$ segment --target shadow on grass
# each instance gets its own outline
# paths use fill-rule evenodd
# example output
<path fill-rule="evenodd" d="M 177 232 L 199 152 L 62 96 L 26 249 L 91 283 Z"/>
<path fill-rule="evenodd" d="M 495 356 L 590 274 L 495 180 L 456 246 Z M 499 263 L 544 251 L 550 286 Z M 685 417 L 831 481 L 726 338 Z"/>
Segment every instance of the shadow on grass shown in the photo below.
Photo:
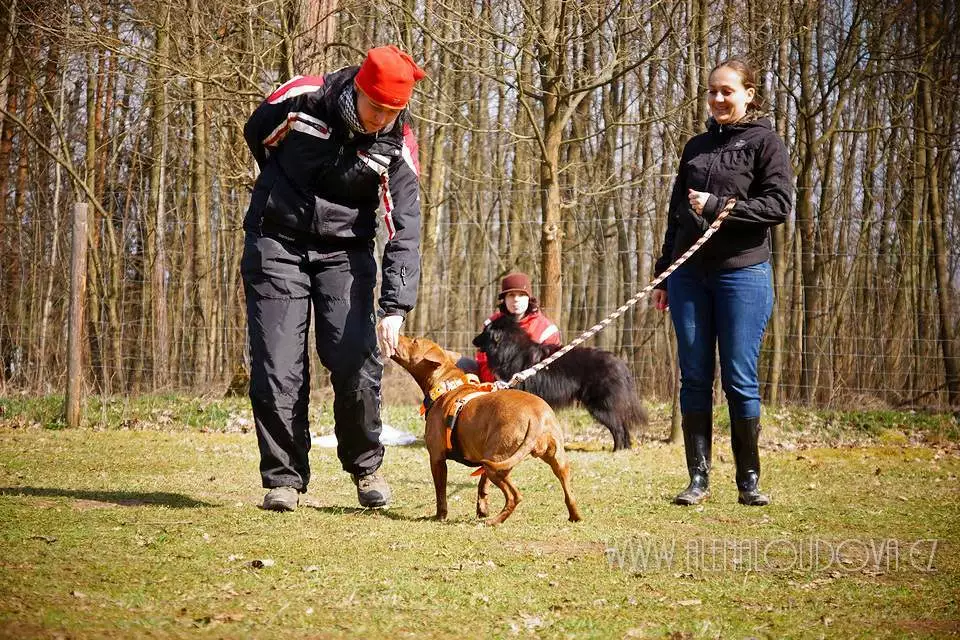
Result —
<path fill-rule="evenodd" d="M 410 522 L 422 520 L 422 518 L 418 517 L 405 516 L 389 508 L 383 509 L 371 509 L 359 507 L 333 506 L 313 506 L 308 505 L 300 508 L 307 508 L 322 513 L 340 516 L 345 515 L 354 515 L 366 517 L 384 517 L 392 520 Z"/>
<path fill-rule="evenodd" d="M 326 506 L 304 505 L 304 507 L 323 513 L 340 516 L 345 515 L 357 515 L 367 517 L 384 517 L 392 520 L 410 522 L 418 522 L 435 520 L 434 516 L 407 516 L 390 509 L 373 509 L 351 506 Z M 465 490 L 476 492 L 476 484 L 453 482 L 448 484 L 447 499 L 460 492 Z M 409 482 L 398 481 L 397 484 L 413 484 Z M 433 507 L 435 503 L 431 499 L 429 507 Z"/>
<path fill-rule="evenodd" d="M 321 513 L 336 515 L 355 515 L 365 517 L 382 517 L 396 521 L 409 522 L 433 522 L 439 525 L 459 525 L 466 524 L 471 525 L 483 521 L 466 514 L 459 516 L 451 516 L 441 521 L 437 520 L 434 515 L 411 516 L 402 514 L 389 508 L 385 509 L 366 509 L 358 507 L 350 507 L 328 506 L 322 507 L 309 505 L 301 508 L 309 508 Z"/>
<path fill-rule="evenodd" d="M 181 494 L 164 492 L 105 491 L 89 490 L 77 490 L 52 487 L 0 487 L 0 496 L 62 497 L 73 499 L 115 504 L 122 506 L 162 505 L 171 508 L 190 508 L 213 507 L 217 505 L 197 500 Z"/>

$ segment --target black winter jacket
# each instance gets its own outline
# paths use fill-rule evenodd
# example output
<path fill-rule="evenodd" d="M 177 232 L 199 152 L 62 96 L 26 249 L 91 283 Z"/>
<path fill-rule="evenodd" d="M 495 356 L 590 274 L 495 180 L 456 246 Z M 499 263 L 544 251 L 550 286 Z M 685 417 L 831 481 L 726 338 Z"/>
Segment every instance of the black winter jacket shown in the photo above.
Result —
<path fill-rule="evenodd" d="M 388 239 L 383 253 L 380 307 L 384 313 L 405 315 L 416 303 L 419 275 L 420 215 L 417 145 L 404 110 L 389 131 L 372 135 L 355 135 L 343 120 L 337 103 L 340 94 L 354 79 L 359 67 L 353 66 L 322 76 L 299 76 L 281 86 L 254 111 L 243 130 L 246 141 L 260 168 L 244 223 L 245 230 L 261 234 L 273 234 L 299 242 L 322 242 L 344 247 L 370 246 L 375 236 L 379 217 L 385 222 Z"/>
<path fill-rule="evenodd" d="M 729 198 L 736 198 L 736 204 L 715 235 L 693 255 L 688 263 L 709 270 L 743 267 L 765 262 L 770 256 L 769 228 L 784 222 L 790 212 L 793 188 L 791 164 L 785 146 L 765 116 L 749 121 L 722 126 L 710 118 L 707 131 L 690 139 L 684 148 L 671 196 L 667 226 L 660 256 L 655 265 L 655 274 L 659 274 L 688 249 L 708 228 Z M 688 192 L 690 188 L 711 194 L 700 217 L 689 206 Z"/>

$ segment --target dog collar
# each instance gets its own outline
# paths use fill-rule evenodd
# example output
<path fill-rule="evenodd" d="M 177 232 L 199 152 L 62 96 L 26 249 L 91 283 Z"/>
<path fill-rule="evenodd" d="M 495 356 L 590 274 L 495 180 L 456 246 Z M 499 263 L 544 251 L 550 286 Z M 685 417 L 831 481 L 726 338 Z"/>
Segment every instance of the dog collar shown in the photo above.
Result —
<path fill-rule="evenodd" d="M 467 382 L 466 378 L 460 378 L 458 379 L 450 379 L 442 382 L 434 386 L 430 391 L 428 395 L 431 404 L 437 400 L 441 396 L 448 392 L 460 387 Z"/>
<path fill-rule="evenodd" d="M 473 374 L 466 374 L 464 377 L 456 379 L 449 379 L 439 383 L 431 389 L 424 400 L 421 411 L 422 416 L 434 403 L 438 399 L 443 395 L 466 384 L 471 384 L 480 385 L 479 378 Z"/>

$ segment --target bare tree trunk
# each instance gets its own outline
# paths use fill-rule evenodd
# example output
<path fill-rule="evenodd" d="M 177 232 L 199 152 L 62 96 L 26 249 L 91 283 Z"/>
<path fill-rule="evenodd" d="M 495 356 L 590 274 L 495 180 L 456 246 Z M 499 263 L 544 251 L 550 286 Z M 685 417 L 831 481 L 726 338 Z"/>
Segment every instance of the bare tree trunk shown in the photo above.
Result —
<path fill-rule="evenodd" d="M 696 120 L 699 100 L 697 94 L 697 87 L 699 75 L 697 67 L 698 48 L 696 34 L 698 0 L 685 0 L 687 20 L 688 36 L 685 43 L 686 47 L 686 64 L 684 68 L 685 95 L 688 100 L 693 100 L 685 110 L 683 123 L 685 136 L 689 137 L 693 134 L 697 126 Z"/>
<path fill-rule="evenodd" d="M 299 17 L 301 0 L 281 0 L 278 4 L 278 9 L 280 13 L 281 34 L 279 55 L 277 59 L 277 71 L 281 81 L 286 81 L 297 75 L 296 65 L 298 40 L 297 36 L 300 25 Z M 188 0 L 188 5 L 191 12 L 196 9 L 196 0 Z M 193 27 L 195 40 L 199 38 L 199 26 Z M 191 13 L 191 21 L 196 20 Z"/>
<path fill-rule="evenodd" d="M 920 53 L 923 57 L 918 75 L 918 85 L 919 119 L 922 124 L 917 131 L 917 147 L 920 152 L 926 184 L 926 209 L 929 213 L 929 225 L 934 257 L 934 270 L 937 292 L 936 296 L 939 328 L 938 340 L 942 355 L 950 407 L 960 407 L 960 362 L 958 358 L 959 351 L 953 333 L 953 324 L 955 317 L 953 312 L 951 280 L 947 260 L 945 221 L 940 189 L 938 159 L 937 120 L 934 113 L 931 78 L 933 77 L 931 59 L 936 53 L 933 49 L 938 48 L 936 34 L 932 33 L 932 7 L 925 4 L 917 4 L 917 24 Z"/>
<path fill-rule="evenodd" d="M 819 250 L 814 260 L 819 264 L 815 267 L 821 292 L 818 296 L 818 305 L 826 310 L 835 308 L 830 303 L 830 295 L 834 288 L 833 274 L 830 265 L 844 255 L 843 247 L 835 245 L 835 231 L 836 209 L 834 181 L 836 148 L 836 136 L 829 133 L 823 145 L 826 151 L 821 173 L 818 221 Z M 828 396 L 833 390 L 830 359 L 831 342 L 826 331 L 819 330 L 829 325 L 829 318 L 824 316 L 818 320 L 818 339 L 815 353 L 808 354 L 813 363 L 810 381 L 814 393 L 813 397 L 817 398 L 818 390 L 823 389 Z M 825 381 L 821 384 L 821 374 L 825 377 Z"/>
<path fill-rule="evenodd" d="M 120 290 L 124 279 L 123 266 L 124 254 L 123 250 L 124 236 L 117 229 L 119 186 L 115 178 L 115 165 L 107 160 L 113 156 L 124 118 L 117 113 L 116 90 L 118 75 L 112 71 L 117 67 L 117 53 L 111 52 L 103 58 L 102 76 L 104 80 L 103 89 L 102 109 L 98 111 L 99 117 L 98 138 L 103 141 L 104 150 L 97 154 L 98 162 L 97 174 L 103 202 L 108 214 L 103 217 L 107 254 L 101 263 L 104 295 L 103 302 L 107 316 L 107 323 L 102 332 L 108 358 L 106 388 L 107 394 L 124 389 L 124 373 L 122 343 L 122 324 L 120 306 Z M 119 24 L 114 24 L 114 38 L 119 28 Z"/>
<path fill-rule="evenodd" d="M 196 332 L 195 337 L 194 365 L 195 382 L 208 381 L 211 363 L 211 352 L 215 339 L 215 325 L 212 318 L 211 287 L 212 266 L 210 252 L 210 216 L 208 199 L 207 152 L 207 133 L 208 119 L 206 111 L 205 85 L 200 75 L 204 66 L 203 44 L 201 40 L 200 25 L 202 18 L 197 0 L 189 0 L 189 7 L 193 40 L 193 66 L 195 78 L 191 84 L 191 113 L 193 121 L 193 129 L 191 163 L 191 205 L 193 212 L 192 221 L 194 226 L 193 273 L 196 280 L 192 285 Z"/>
<path fill-rule="evenodd" d="M 96 202 L 90 201 L 93 212 L 88 222 L 87 231 L 90 244 L 87 265 L 87 305 L 85 311 L 85 321 L 88 326 L 87 339 L 94 385 L 103 389 L 108 377 L 104 355 L 102 350 L 103 338 L 101 333 L 102 301 L 104 295 L 101 279 L 101 263 L 99 235 L 100 219 Z M 91 52 L 86 57 L 87 66 L 86 119 L 85 177 L 88 193 L 97 194 L 100 190 L 96 172 L 97 161 L 99 114 L 98 102 L 100 81 L 99 56 Z"/>
<path fill-rule="evenodd" d="M 151 383 L 153 390 L 169 385 L 169 335 L 167 315 L 166 280 L 168 269 L 165 242 L 166 213 L 165 208 L 165 194 L 167 135 L 167 97 L 165 64 L 169 57 L 169 29 L 170 7 L 167 5 L 156 28 L 155 58 L 158 64 L 151 66 L 151 81 L 149 85 L 150 107 L 150 118 L 149 122 L 151 162 L 149 176 L 149 192 L 146 216 L 146 254 L 150 280 L 144 291 L 149 292 L 144 296 L 143 313 L 144 326 L 149 326 L 151 330 L 143 332 L 143 340 L 150 344 L 151 363 L 152 369 Z"/>
<path fill-rule="evenodd" d="M 40 335 L 39 352 L 37 360 L 38 382 L 45 385 L 47 381 L 47 346 L 53 306 L 53 290 L 55 278 L 59 270 L 60 221 L 61 217 L 60 212 L 62 192 L 62 166 L 58 163 L 54 163 L 54 190 L 52 204 L 52 229 L 50 241 L 50 252 L 46 285 L 40 322 Z M 64 121 L 66 83 L 60 75 L 59 56 L 47 66 L 54 75 L 54 79 L 48 78 L 51 88 L 56 82 L 56 129 L 62 129 Z M 53 147 L 59 148 L 59 143 Z M 48 89 L 49 94 L 54 91 Z"/>
<path fill-rule="evenodd" d="M 23 35 L 18 33 L 19 26 L 17 1 L 13 0 L 10 4 L 0 7 L 0 18 L 2 22 L 2 43 L 4 47 L 0 54 L 0 89 L 0 98 L 3 102 L 7 113 L 17 113 L 21 81 L 24 65 L 23 57 L 14 54 L 14 45 Z M 0 324 L 0 392 L 4 389 L 9 375 L 13 372 L 13 363 L 16 348 L 10 330 L 15 323 L 11 317 L 14 286 L 15 260 L 3 260 L 0 264 L 0 318 L 5 319 Z M 9 178 L 14 138 L 15 123 L 3 117 L 0 121 L 0 229 L 7 229 L 9 224 L 8 217 Z M 5 256 L 12 255 L 13 235 L 0 233 L 0 252 Z"/>
<path fill-rule="evenodd" d="M 616 256 L 611 259 L 613 266 L 612 272 L 617 274 L 615 293 L 615 306 L 633 294 L 631 290 L 635 281 L 631 267 L 631 256 L 629 244 L 630 224 L 625 218 L 622 211 L 617 205 L 621 202 L 622 196 L 619 190 L 600 196 L 600 207 L 615 242 Z M 612 181 L 618 171 L 616 154 L 615 141 L 621 135 L 618 120 L 624 114 L 621 99 L 623 92 L 623 83 L 617 79 L 601 92 L 601 110 L 605 132 L 602 143 L 598 165 L 603 167 L 603 178 L 594 182 L 605 184 L 608 178 Z M 636 310 L 632 308 L 624 317 L 619 332 L 612 328 L 604 344 L 615 349 L 619 352 L 623 345 L 623 336 L 632 334 Z M 606 279 L 606 273 L 601 273 L 600 278 Z M 642 255 L 639 249 L 635 255 Z M 605 307 L 601 313 L 609 311 Z"/>
<path fill-rule="evenodd" d="M 560 148 L 564 124 L 561 120 L 561 111 L 565 105 L 560 104 L 562 72 L 562 53 L 558 49 L 563 0 L 542 0 L 540 18 L 540 40 L 537 44 L 537 55 L 540 65 L 540 89 L 542 93 L 543 134 L 543 147 L 541 151 L 539 180 L 541 211 L 541 273 L 540 278 L 541 306 L 557 323 L 563 323 L 560 306 L 562 291 L 561 255 L 562 249 L 561 203 L 559 169 Z"/>
<path fill-rule="evenodd" d="M 444 145 L 447 128 L 444 122 L 448 109 L 446 101 L 449 52 L 445 47 L 441 52 L 439 69 L 430 76 L 431 94 L 425 102 L 426 116 L 422 139 L 426 144 L 421 148 L 426 152 L 422 160 L 426 182 L 422 207 L 421 284 L 418 304 L 411 329 L 418 334 L 423 334 L 428 327 L 433 327 L 438 317 L 442 317 L 439 301 L 439 288 L 437 284 L 438 223 L 440 216 L 440 208 L 445 198 L 446 163 L 444 153 Z M 424 58 L 430 59 L 433 48 L 433 36 L 429 30 L 424 33 Z M 432 21 L 433 2 L 427 2 L 425 19 L 429 25 Z M 448 21 L 441 21 L 441 37 L 445 37 Z"/>
<path fill-rule="evenodd" d="M 337 27 L 337 18 L 338 0 L 300 0 L 299 14 L 304 18 L 301 27 L 301 34 L 294 55 L 296 59 L 296 72 L 305 75 L 320 75 L 328 70 L 329 58 L 326 53 L 326 48 L 328 44 L 334 41 Z"/>
<path fill-rule="evenodd" d="M 20 354 L 19 359 L 23 361 L 30 342 L 26 334 L 28 313 L 27 304 L 31 297 L 27 287 L 29 278 L 25 272 L 28 263 L 22 235 L 17 233 L 17 244 L 9 249 L 7 261 L 10 265 L 10 277 L 8 281 L 14 293 L 14 303 L 10 316 L 13 321 L 13 340 Z M 18 154 L 14 182 L 13 221 L 25 220 L 25 200 L 28 190 L 28 165 L 29 157 L 27 144 L 22 144 Z M 36 103 L 37 97 L 36 82 L 28 81 L 24 94 L 23 112 L 25 125 L 32 130 L 36 125 Z M 14 377 L 26 381 L 27 372 L 20 365 Z"/>
<path fill-rule="evenodd" d="M 502 226 L 501 245 L 507 247 L 506 268 L 511 269 L 517 268 L 521 249 L 526 243 L 535 241 L 534 231 L 529 223 L 533 216 L 529 193 L 519 187 L 535 182 L 532 170 L 533 161 L 529 144 L 515 144 L 514 156 L 511 171 L 510 180 L 514 187 L 513 193 L 509 194 L 509 207 L 506 215 L 507 223 Z M 528 47 L 524 47 L 519 54 L 520 60 L 517 71 L 517 86 L 529 88 L 533 85 L 533 58 L 528 52 Z M 513 120 L 517 136 L 529 135 L 533 124 L 523 116 L 523 102 L 518 100 Z M 511 238 L 520 240 L 507 243 L 507 233 Z M 529 26 L 526 33 L 534 31 L 535 27 Z"/>
<path fill-rule="evenodd" d="M 460 265 L 469 265 L 470 247 L 475 246 L 473 226 L 468 227 L 468 221 L 473 219 L 474 212 L 464 211 L 466 205 L 465 201 L 458 197 L 451 200 L 448 210 L 450 234 L 447 254 L 451 257 L 447 277 L 447 287 L 452 293 L 453 304 L 448 313 L 450 318 L 464 320 L 466 310 L 462 304 L 456 304 L 462 300 L 460 292 L 469 292 L 471 280 L 476 283 L 472 268 L 460 268 Z M 469 152 L 466 145 L 458 145 L 451 155 L 451 163 L 455 166 L 463 166 L 463 162 L 469 162 Z M 451 185 L 450 192 L 455 193 L 464 188 L 462 183 Z M 472 290 L 476 291 L 478 288 L 475 283 Z M 462 78 L 455 83 L 463 83 Z"/>
<path fill-rule="evenodd" d="M 710 3 L 706 0 L 695 0 L 696 6 L 694 18 L 695 24 L 694 38 L 690 39 L 698 45 L 696 59 L 696 70 L 698 74 L 698 85 L 692 95 L 695 99 L 696 107 L 696 119 L 692 131 L 696 131 L 707 120 L 707 106 L 705 98 L 705 93 L 708 83 L 708 76 L 712 65 L 709 58 L 708 40 Z"/>
<path fill-rule="evenodd" d="M 857 387 L 865 387 L 870 374 L 882 369 L 882 354 L 878 348 L 881 331 L 879 324 L 884 310 L 875 294 L 877 274 L 882 273 L 883 249 L 874 252 L 866 251 L 869 257 L 863 261 L 863 271 L 859 276 L 858 299 L 855 304 L 865 312 L 865 321 L 862 325 L 862 332 L 865 337 L 864 344 L 868 345 L 873 357 L 868 366 L 856 366 Z M 860 168 L 864 195 L 862 220 L 861 224 L 875 228 L 878 223 L 883 224 L 882 215 L 878 215 L 879 203 L 876 171 L 881 162 L 881 138 L 879 129 L 874 128 L 866 133 L 863 163 Z M 882 109 L 876 96 L 870 92 L 865 98 L 866 121 L 871 122 L 878 121 Z M 868 67 L 868 75 L 876 70 L 876 65 L 871 63 Z M 882 237 L 885 231 L 877 235 Z"/>
<path fill-rule="evenodd" d="M 561 190 L 569 195 L 576 205 L 568 208 L 562 224 L 562 272 L 567 277 L 565 290 L 561 292 L 562 307 L 571 311 L 559 326 L 567 333 L 581 330 L 595 323 L 608 302 L 607 253 L 603 247 L 605 240 L 603 216 L 599 197 L 583 197 L 584 185 L 589 183 L 588 170 L 583 166 L 587 143 L 592 97 L 588 96 L 579 103 L 569 125 L 569 141 L 563 148 L 566 152 L 563 164 L 567 169 L 561 177 Z M 573 58 L 574 75 L 577 84 L 583 83 L 585 76 L 591 75 L 595 64 L 596 50 L 588 40 L 579 48 L 567 54 Z M 580 24 L 573 25 L 573 30 L 594 28 L 587 20 L 585 11 L 577 15 L 581 18 Z M 605 331 L 595 337 L 596 346 L 606 346 L 610 332 Z"/>
<path fill-rule="evenodd" d="M 901 230 L 903 247 L 899 269 L 903 275 L 903 294 L 896 317 L 905 325 L 911 345 L 907 353 L 904 365 L 906 370 L 904 392 L 907 398 L 915 397 L 919 389 L 918 371 L 919 367 L 918 357 L 922 352 L 926 321 L 922 312 L 923 300 L 923 277 L 922 242 L 920 226 L 922 220 L 923 192 L 925 177 L 923 173 L 924 163 L 922 141 L 916 128 L 905 122 L 907 132 L 913 130 L 913 138 L 909 141 L 908 158 L 909 176 L 905 180 L 906 185 L 902 199 Z"/>
<path fill-rule="evenodd" d="M 813 105 L 813 68 L 810 61 L 813 47 L 813 31 L 807 28 L 797 41 L 797 51 L 799 58 L 799 76 L 801 99 L 798 116 L 798 144 L 800 157 L 797 181 L 797 200 L 796 211 L 797 223 L 800 230 L 804 311 L 803 315 L 801 381 L 801 392 L 806 402 L 812 403 L 815 391 L 818 331 L 817 327 L 820 315 L 820 282 L 816 259 L 817 251 L 817 225 L 813 203 L 815 151 L 815 116 L 810 110 Z M 796 24 L 803 24 L 811 15 L 808 1 L 797 17 Z"/>
<path fill-rule="evenodd" d="M 676 336 L 669 321 L 665 321 L 663 325 L 663 329 L 670 359 L 671 381 L 671 410 L 669 436 L 669 443 L 678 444 L 683 443 L 682 426 L 682 415 L 679 396 L 680 390 L 680 377 Z"/>
<path fill-rule="evenodd" d="M 775 406 L 780 404 L 781 371 L 784 365 L 784 325 L 785 301 L 790 299 L 786 286 L 787 259 L 789 246 L 787 239 L 791 237 L 786 224 L 774 227 L 771 234 L 774 278 L 775 303 L 771 319 L 771 351 L 770 366 L 766 377 L 766 399 L 769 404 Z M 777 131 L 782 140 L 788 140 L 788 93 L 786 88 L 789 77 L 789 53 L 788 22 L 789 12 L 785 10 L 780 12 L 778 31 L 779 46 L 777 50 L 777 62 L 775 75 L 780 81 L 776 83 L 776 121 Z"/>
<path fill-rule="evenodd" d="M 64 416 L 68 426 L 76 428 L 80 425 L 83 387 L 83 346 L 81 338 L 82 334 L 85 294 L 84 289 L 86 269 L 84 263 L 88 234 L 86 226 L 88 206 L 86 203 L 76 203 L 74 207 L 72 230 L 71 270 L 70 268 L 68 342 L 68 369 Z"/>

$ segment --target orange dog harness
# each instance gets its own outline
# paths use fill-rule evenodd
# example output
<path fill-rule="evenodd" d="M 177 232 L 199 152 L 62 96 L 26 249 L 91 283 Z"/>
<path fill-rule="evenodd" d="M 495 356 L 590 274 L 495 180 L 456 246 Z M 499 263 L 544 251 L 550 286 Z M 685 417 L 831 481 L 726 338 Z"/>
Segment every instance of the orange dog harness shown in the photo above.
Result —
<path fill-rule="evenodd" d="M 469 466 L 476 466 L 476 464 L 464 459 L 462 453 L 457 445 L 455 433 L 456 424 L 462 409 L 472 400 L 495 390 L 493 383 L 482 383 L 472 374 L 468 374 L 462 378 L 443 381 L 432 388 L 420 408 L 421 415 L 425 415 L 442 396 L 467 384 L 475 386 L 476 390 L 468 393 L 455 401 L 450 410 L 444 418 L 445 430 L 445 448 L 449 458 L 456 461 Z M 484 474 L 483 466 L 470 474 L 475 476 Z"/>

